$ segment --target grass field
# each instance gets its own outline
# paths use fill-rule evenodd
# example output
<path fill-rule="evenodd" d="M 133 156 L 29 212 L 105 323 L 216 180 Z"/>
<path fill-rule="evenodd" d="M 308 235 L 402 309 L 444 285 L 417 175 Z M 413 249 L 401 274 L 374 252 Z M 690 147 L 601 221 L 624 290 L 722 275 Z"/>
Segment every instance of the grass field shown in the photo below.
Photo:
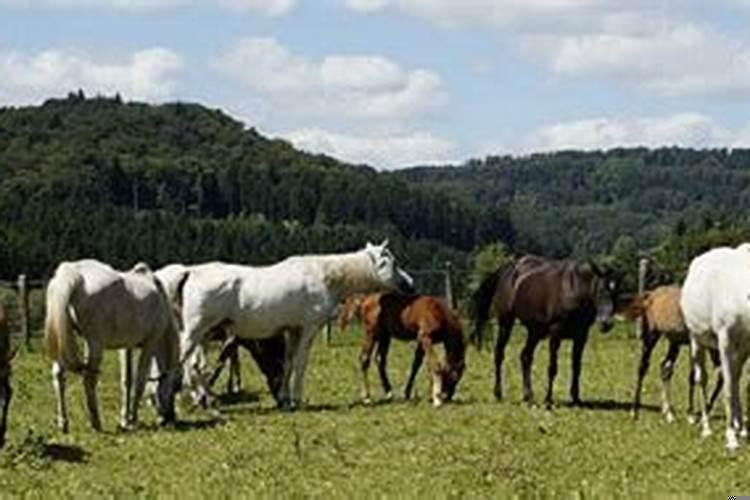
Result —
<path fill-rule="evenodd" d="M 750 492 L 750 448 L 743 448 L 735 459 L 724 456 L 721 411 L 714 418 L 715 436 L 704 441 L 684 420 L 686 356 L 678 362 L 674 398 L 681 418 L 673 425 L 663 423 L 657 409 L 659 385 L 656 368 L 649 374 L 644 394 L 645 408 L 639 421 L 633 422 L 628 412 L 639 345 L 620 329 L 606 337 L 594 332 L 584 357 L 582 393 L 590 408 L 567 408 L 570 345 L 563 344 L 556 394 L 558 405 L 552 412 L 529 409 L 520 403 L 520 379 L 517 358 L 523 336 L 519 330 L 510 344 L 506 369 L 506 402 L 498 403 L 492 398 L 491 354 L 470 349 L 466 375 L 458 389 L 457 402 L 434 410 L 429 401 L 428 377 L 422 371 L 418 379 L 416 401 L 359 405 L 360 378 L 357 365 L 358 342 L 355 338 L 339 339 L 330 347 L 319 337 L 311 356 L 306 387 L 308 408 L 289 415 L 276 410 L 248 356 L 242 354 L 246 391 L 241 399 L 224 405 L 221 421 L 203 412 L 180 408 L 181 423 L 174 429 L 157 429 L 151 408 L 144 408 L 141 428 L 131 433 L 116 431 L 118 410 L 117 355 L 108 352 L 100 390 L 105 432 L 97 434 L 89 429 L 85 416 L 80 380 L 74 379 L 69 394 L 72 433 L 62 436 L 53 426 L 54 404 L 47 364 L 39 350 L 19 354 L 13 375 L 16 394 L 11 409 L 8 445 L 0 453 L 0 495 L 67 496 L 329 496 L 459 497 L 463 496 L 584 498 L 661 496 L 721 498 Z M 399 386 L 405 381 L 412 347 L 398 342 L 392 346 L 390 369 L 392 381 Z M 534 383 L 540 400 L 546 377 L 546 344 L 537 351 Z M 665 346 L 659 346 L 654 359 L 656 366 Z M 380 387 L 373 369 L 374 389 Z"/>

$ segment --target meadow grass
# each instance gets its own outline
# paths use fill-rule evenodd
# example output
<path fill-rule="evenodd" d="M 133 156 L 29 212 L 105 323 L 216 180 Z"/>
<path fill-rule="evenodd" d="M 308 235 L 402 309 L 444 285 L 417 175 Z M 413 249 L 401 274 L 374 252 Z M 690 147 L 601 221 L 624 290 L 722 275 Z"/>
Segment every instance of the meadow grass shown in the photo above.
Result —
<path fill-rule="evenodd" d="M 0 453 L 0 495 L 40 496 L 179 497 L 277 496 L 394 497 L 514 497 L 531 498 L 686 497 L 717 498 L 750 493 L 750 448 L 742 448 L 734 459 L 725 457 L 721 411 L 714 416 L 715 436 L 701 441 L 697 429 L 685 422 L 687 351 L 679 361 L 674 382 L 674 397 L 680 419 L 672 425 L 664 424 L 658 411 L 658 362 L 665 346 L 657 348 L 644 392 L 645 409 L 637 422 L 628 413 L 640 344 L 620 327 L 607 337 L 593 331 L 584 359 L 582 395 L 589 408 L 569 408 L 570 343 L 563 343 L 556 389 L 557 407 L 551 412 L 522 405 L 518 355 L 525 333 L 517 330 L 509 346 L 505 372 L 507 401 L 496 403 L 492 394 L 492 358 L 490 350 L 468 352 L 468 367 L 454 403 L 435 410 L 429 401 L 429 381 L 425 370 L 419 374 L 415 401 L 376 402 L 370 406 L 360 405 L 359 345 L 357 333 L 347 338 L 335 337 L 331 347 L 319 337 L 311 354 L 306 385 L 307 408 L 290 414 L 277 411 L 248 355 L 243 354 L 244 395 L 223 405 L 221 420 L 182 405 L 176 428 L 157 428 L 152 408 L 143 408 L 141 428 L 130 433 L 116 430 L 119 405 L 117 355 L 107 352 L 99 391 L 105 432 L 93 433 L 86 421 L 80 379 L 71 378 L 69 394 L 71 433 L 64 436 L 54 428 L 54 403 L 47 361 L 36 344 L 33 352 L 21 351 L 14 367 L 15 397 L 11 409 L 8 445 Z M 391 347 L 390 368 L 392 382 L 402 387 L 411 361 L 412 345 L 396 342 Z M 546 381 L 547 343 L 538 348 L 535 365 L 535 389 L 540 401 Z M 374 367 L 371 376 L 376 395 L 382 394 Z"/>

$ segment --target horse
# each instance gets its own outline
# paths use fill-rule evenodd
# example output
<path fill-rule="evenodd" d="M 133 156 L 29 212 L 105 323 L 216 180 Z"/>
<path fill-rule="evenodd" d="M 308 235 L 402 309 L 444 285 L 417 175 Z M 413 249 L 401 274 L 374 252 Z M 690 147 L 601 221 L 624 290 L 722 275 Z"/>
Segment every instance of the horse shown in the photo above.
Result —
<path fill-rule="evenodd" d="M 691 261 L 682 289 L 681 307 L 690 336 L 691 352 L 696 382 L 700 387 L 701 435 L 705 437 L 711 434 L 709 422 L 706 386 L 705 357 L 706 349 L 718 349 L 724 385 L 724 392 L 726 420 L 726 448 L 731 455 L 739 446 L 738 437 L 747 436 L 747 429 L 743 420 L 739 391 L 742 368 L 750 352 L 750 243 L 744 243 L 735 248 L 727 247 L 714 248 L 700 255 Z"/>
<path fill-rule="evenodd" d="M 354 294 L 346 297 L 340 307 L 337 319 L 339 330 L 342 335 L 346 334 L 350 325 L 357 315 L 361 316 L 361 307 L 365 296 L 361 294 Z"/>
<path fill-rule="evenodd" d="M 228 360 L 230 364 L 226 392 L 230 394 L 238 392 L 241 388 L 241 379 L 238 348 L 243 347 L 248 350 L 265 377 L 270 391 L 277 403 L 283 374 L 284 342 L 283 336 L 278 336 L 265 339 L 243 339 L 231 334 L 229 325 L 219 325 L 210 332 L 206 340 L 219 340 L 224 342 L 218 359 L 217 364 L 208 380 L 208 388 L 212 387 Z M 178 290 L 181 286 L 180 280 L 186 278 L 190 267 L 182 264 L 171 264 L 157 270 L 155 274 L 164 286 L 174 313 L 176 322 L 180 325 L 181 321 L 181 305 Z M 204 347 L 199 345 L 196 349 L 188 369 L 205 369 L 207 364 Z M 194 395 L 195 401 L 208 407 L 210 397 L 208 393 L 199 394 Z M 186 379 L 191 378 L 186 375 Z"/>
<path fill-rule="evenodd" d="M 392 388 L 386 372 L 387 359 L 391 338 L 407 341 L 416 340 L 416 347 L 410 375 L 404 391 L 405 399 L 410 399 L 414 381 L 426 353 L 432 377 L 432 397 L 434 406 L 440 406 L 443 402 L 452 400 L 458 383 L 464 373 L 466 344 L 461 324 L 457 315 L 442 298 L 424 295 L 404 295 L 396 293 L 370 294 L 362 300 L 361 308 L 364 330 L 364 339 L 359 359 L 363 376 L 363 395 L 365 403 L 370 403 L 370 389 L 368 373 L 373 350 L 377 344 L 377 362 L 382 385 L 387 399 L 392 398 Z M 446 362 L 443 366 L 438 360 L 433 348 L 435 343 L 443 343 L 446 354 Z"/>
<path fill-rule="evenodd" d="M 13 393 L 11 382 L 11 362 L 18 350 L 11 350 L 10 339 L 10 332 L 7 311 L 5 305 L 0 302 L 0 449 L 4 446 L 7 427 L 7 421 L 9 408 Z"/>
<path fill-rule="evenodd" d="M 136 426 L 139 405 L 145 386 L 151 359 L 155 359 L 160 374 L 156 393 L 157 411 L 163 424 L 175 420 L 173 381 L 171 377 L 178 360 L 178 342 L 177 333 L 166 295 L 160 283 L 145 265 L 141 264 L 126 272 L 117 271 L 108 265 L 95 260 L 87 259 L 71 262 L 63 262 L 57 267 L 46 292 L 45 340 L 48 353 L 53 361 L 52 372 L 53 387 L 57 397 L 58 426 L 64 432 L 68 432 L 68 420 L 65 397 L 66 371 L 82 374 L 89 419 L 92 428 L 98 431 L 102 428 L 99 413 L 96 392 L 103 349 L 119 349 L 121 361 L 121 386 L 122 402 L 120 424 L 124 429 Z M 130 365 L 130 350 L 136 347 L 141 347 L 134 387 Z M 81 358 L 75 337 L 83 338 L 86 361 Z"/>
<path fill-rule="evenodd" d="M 397 266 L 386 240 L 380 246 L 369 243 L 359 251 L 338 254 L 293 256 L 270 266 L 247 266 L 219 263 L 207 264 L 191 267 L 180 281 L 179 294 L 182 306 L 181 361 L 188 359 L 210 331 L 216 327 L 229 325 L 237 337 L 264 339 L 284 333 L 286 344 L 282 384 L 279 400 L 282 409 L 294 409 L 302 402 L 304 377 L 310 345 L 316 334 L 328 319 L 339 302 L 347 295 L 391 289 L 413 290 L 413 279 Z M 198 370 L 192 382 L 207 391 L 203 374 Z"/>
<path fill-rule="evenodd" d="M 624 316 L 632 321 L 638 321 L 641 325 L 642 352 L 637 374 L 632 413 L 633 418 L 637 418 L 641 403 L 642 384 L 648 370 L 652 351 L 663 336 L 669 343 L 668 350 L 660 366 L 660 372 L 662 384 L 662 412 L 667 422 L 671 423 L 675 420 L 670 394 L 670 383 L 676 361 L 682 346 L 690 343 L 689 333 L 685 324 L 680 306 L 681 288 L 675 284 L 670 286 L 662 286 L 638 295 L 623 309 Z M 692 420 L 694 412 L 694 379 L 692 368 L 689 372 L 688 418 Z M 720 373 L 708 407 L 712 406 L 721 389 L 723 380 Z M 717 351 L 710 350 L 715 365 L 719 365 Z"/>
<path fill-rule="evenodd" d="M 591 260 L 554 260 L 536 256 L 526 256 L 505 265 L 483 280 L 472 298 L 471 313 L 474 317 L 475 327 L 472 338 L 481 345 L 483 331 L 493 305 L 497 303 L 498 336 L 495 348 L 495 397 L 502 401 L 502 366 L 506 346 L 516 318 L 526 327 L 528 334 L 521 356 L 523 380 L 523 400 L 531 406 L 535 401 L 531 379 L 531 367 L 535 348 L 542 339 L 549 337 L 550 360 L 548 370 L 548 384 L 545 402 L 548 409 L 552 407 L 553 385 L 557 370 L 557 354 L 562 339 L 573 340 L 571 396 L 573 405 L 582 405 L 579 386 L 582 356 L 590 328 L 596 319 L 603 333 L 611 329 L 619 292 L 619 277 L 609 270 L 603 270 Z"/>

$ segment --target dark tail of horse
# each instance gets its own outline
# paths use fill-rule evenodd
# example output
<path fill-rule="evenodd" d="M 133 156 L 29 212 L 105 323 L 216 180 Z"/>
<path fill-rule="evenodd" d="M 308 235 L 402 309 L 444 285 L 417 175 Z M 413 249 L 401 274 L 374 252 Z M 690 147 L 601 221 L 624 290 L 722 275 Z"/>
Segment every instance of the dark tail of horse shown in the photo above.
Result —
<path fill-rule="evenodd" d="M 486 324 L 488 322 L 491 308 L 500 278 L 513 267 L 514 263 L 511 262 L 500 267 L 482 281 L 477 289 L 472 296 L 469 309 L 470 315 L 475 325 L 470 338 L 471 342 L 479 349 L 481 350 L 483 342 L 483 335 Z"/>

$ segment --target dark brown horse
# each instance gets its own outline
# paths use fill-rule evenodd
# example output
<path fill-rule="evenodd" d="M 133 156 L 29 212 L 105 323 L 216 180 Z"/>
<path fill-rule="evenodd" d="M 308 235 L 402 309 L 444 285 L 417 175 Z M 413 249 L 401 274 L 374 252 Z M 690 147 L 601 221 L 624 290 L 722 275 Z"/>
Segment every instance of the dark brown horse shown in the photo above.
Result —
<path fill-rule="evenodd" d="M 466 344 L 459 318 L 442 298 L 422 295 L 404 295 L 393 293 L 368 295 L 362 302 L 361 309 L 364 328 L 364 340 L 360 357 L 364 388 L 364 401 L 370 402 L 370 389 L 367 375 L 373 350 L 377 345 L 377 362 L 382 385 L 388 399 L 392 397 L 392 388 L 386 372 L 387 359 L 391 338 L 408 341 L 416 340 L 417 344 L 412 365 L 410 376 L 405 388 L 405 399 L 410 398 L 416 375 L 426 353 L 432 377 L 432 396 L 434 406 L 440 406 L 445 401 L 451 400 L 464 371 Z M 435 343 L 443 343 L 446 356 L 446 364 L 441 364 L 433 348 Z"/>
<path fill-rule="evenodd" d="M 248 350 L 263 374 L 269 389 L 276 402 L 279 403 L 279 396 L 283 375 L 283 367 L 285 351 L 285 343 L 283 335 L 262 339 L 248 339 L 230 335 L 226 338 L 225 331 L 225 340 L 215 368 L 209 379 L 209 386 L 213 385 L 229 359 L 230 364 L 229 375 L 227 382 L 227 393 L 240 392 L 242 386 L 239 363 L 239 347 L 243 347 Z"/>
<path fill-rule="evenodd" d="M 11 352 L 10 339 L 7 311 L 4 305 L 0 303 L 0 449 L 5 445 L 5 436 L 7 425 L 8 410 L 12 396 L 12 388 L 10 382 L 11 362 L 15 352 Z"/>
<path fill-rule="evenodd" d="M 603 332 L 611 329 L 620 282 L 612 272 L 602 270 L 593 261 L 553 260 L 535 256 L 527 256 L 503 266 L 483 281 L 474 296 L 472 312 L 475 320 L 475 330 L 471 337 L 481 344 L 482 334 L 492 307 L 496 306 L 499 331 L 495 349 L 495 397 L 502 400 L 502 365 L 506 346 L 516 318 L 526 327 L 528 334 L 521 356 L 524 402 L 534 404 L 531 373 L 534 350 L 540 341 L 549 336 L 550 359 L 548 370 L 548 384 L 545 403 L 548 408 L 552 405 L 554 380 L 557 373 L 557 355 L 562 339 L 573 340 L 571 396 L 573 404 L 580 405 L 580 379 L 582 356 L 590 328 L 597 319 Z"/>
<path fill-rule="evenodd" d="M 660 366 L 662 385 L 662 413 L 668 422 L 674 421 L 674 413 L 672 407 L 670 393 L 670 383 L 674 368 L 681 346 L 690 344 L 689 334 L 685 324 L 680 306 L 681 288 L 675 285 L 670 286 L 662 286 L 638 295 L 624 307 L 623 313 L 628 319 L 640 322 L 641 329 L 642 352 L 638 369 L 633 406 L 633 417 L 637 418 L 641 403 L 641 395 L 643 380 L 648 370 L 652 351 L 661 337 L 665 337 L 669 343 L 668 350 Z M 689 369 L 688 418 L 694 418 L 694 376 Z M 709 408 L 712 406 L 720 391 L 723 384 L 720 371 L 717 370 L 718 376 L 716 386 L 709 403 Z M 718 353 L 715 349 L 710 351 L 715 366 L 719 365 Z"/>

